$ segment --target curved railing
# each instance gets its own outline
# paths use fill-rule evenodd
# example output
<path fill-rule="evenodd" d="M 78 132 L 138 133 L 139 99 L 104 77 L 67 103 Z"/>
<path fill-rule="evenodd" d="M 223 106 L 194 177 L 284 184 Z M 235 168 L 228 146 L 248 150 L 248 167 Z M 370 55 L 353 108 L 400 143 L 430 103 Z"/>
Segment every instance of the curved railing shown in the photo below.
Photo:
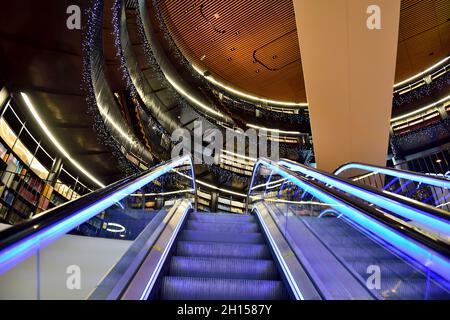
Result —
<path fill-rule="evenodd" d="M 0 232 L 0 275 L 64 235 L 105 210 L 117 205 L 118 209 L 124 209 L 124 200 L 135 203 L 135 197 L 144 197 L 145 201 L 140 202 L 144 204 L 152 199 L 166 195 L 175 196 L 181 194 L 190 194 L 193 201 L 196 201 L 195 195 L 196 191 L 195 175 L 191 156 L 184 156 L 159 165 L 148 171 L 127 178 L 117 182 L 53 209 L 45 212 L 26 222 Z M 185 179 L 185 183 L 176 186 L 177 188 L 186 187 L 181 190 L 165 190 L 165 193 L 161 192 L 149 193 L 149 190 L 162 187 L 168 188 L 167 182 L 161 181 L 154 185 L 152 183 L 162 178 L 167 174 L 171 174 L 179 180 Z"/>
<path fill-rule="evenodd" d="M 359 184 L 322 171 L 299 164 L 289 160 L 280 160 L 279 164 L 287 167 L 294 171 L 301 173 L 302 175 L 316 179 L 324 184 L 346 193 L 364 200 L 366 202 L 393 213 L 408 221 L 413 221 L 424 228 L 430 231 L 436 232 L 444 237 L 450 237 L 450 215 L 445 211 L 424 204 L 418 201 L 378 190 L 369 186 L 363 186 Z"/>
<path fill-rule="evenodd" d="M 342 175 L 351 171 L 358 172 L 358 175 L 351 178 L 355 182 L 373 187 L 386 193 L 391 193 L 424 202 L 429 205 L 446 211 L 450 211 L 450 180 L 440 176 L 413 172 L 395 168 L 388 168 L 379 166 L 360 163 L 349 163 L 338 168 L 334 173 L 337 176 Z"/>
<path fill-rule="evenodd" d="M 170 133 L 181 127 L 181 123 L 166 110 L 167 108 L 151 86 L 146 77 L 139 67 L 138 61 L 134 52 L 132 46 L 128 31 L 127 22 L 125 0 L 120 0 L 120 18 L 118 22 L 119 23 L 120 49 L 121 49 L 127 70 L 134 87 L 147 108 L 150 110 L 153 116 L 162 126 L 166 131 Z"/>

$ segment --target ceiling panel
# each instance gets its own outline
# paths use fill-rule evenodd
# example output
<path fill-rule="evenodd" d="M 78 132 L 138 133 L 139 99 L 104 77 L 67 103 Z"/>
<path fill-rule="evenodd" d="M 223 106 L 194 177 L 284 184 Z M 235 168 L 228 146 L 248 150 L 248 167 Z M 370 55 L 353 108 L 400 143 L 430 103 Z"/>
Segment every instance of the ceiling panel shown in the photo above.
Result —
<path fill-rule="evenodd" d="M 275 99 L 294 101 L 306 101 L 299 46 L 292 0 L 190 0 L 183 1 L 159 0 L 161 10 L 167 25 L 175 40 L 188 59 L 204 66 L 222 80 L 253 94 Z M 400 81 L 419 72 L 450 54 L 450 0 L 402 0 L 401 9 L 396 81 Z"/>

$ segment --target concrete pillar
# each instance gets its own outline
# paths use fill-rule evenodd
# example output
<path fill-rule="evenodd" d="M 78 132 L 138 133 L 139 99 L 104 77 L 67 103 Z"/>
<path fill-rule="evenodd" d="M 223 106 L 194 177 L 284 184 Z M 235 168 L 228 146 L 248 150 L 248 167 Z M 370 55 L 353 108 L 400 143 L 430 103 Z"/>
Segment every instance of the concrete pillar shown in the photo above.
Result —
<path fill-rule="evenodd" d="M 344 163 L 356 161 L 385 166 L 387 157 L 393 90 L 397 53 L 400 7 L 400 0 L 294 0 L 294 4 L 307 94 L 310 112 L 316 162 L 320 169 L 331 172 Z"/>

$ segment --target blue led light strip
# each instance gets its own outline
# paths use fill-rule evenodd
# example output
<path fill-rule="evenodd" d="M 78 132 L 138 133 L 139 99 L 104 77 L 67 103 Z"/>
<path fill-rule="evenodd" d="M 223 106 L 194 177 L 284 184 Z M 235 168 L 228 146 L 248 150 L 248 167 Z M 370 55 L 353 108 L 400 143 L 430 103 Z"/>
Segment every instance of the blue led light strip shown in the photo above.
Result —
<path fill-rule="evenodd" d="M 139 299 L 140 300 L 147 300 L 156 282 L 161 271 L 161 269 L 165 262 L 169 253 L 173 246 L 173 244 L 180 230 L 183 225 L 189 211 L 193 207 L 187 206 L 179 220 L 175 228 L 172 233 L 170 238 L 165 248 L 158 261 L 157 265 L 153 271 L 152 275 L 150 276 L 145 288 Z"/>
<path fill-rule="evenodd" d="M 312 177 L 323 183 L 328 184 L 336 188 L 353 195 L 361 199 L 402 216 L 407 219 L 415 221 L 419 223 L 423 226 L 442 234 L 450 236 L 450 223 L 445 220 L 427 213 L 421 210 L 391 199 L 385 198 L 363 188 L 352 185 L 317 171 L 282 160 L 277 163 L 293 170 Z"/>
<path fill-rule="evenodd" d="M 290 174 L 276 165 L 274 165 L 265 160 L 259 160 L 255 166 L 254 177 L 253 175 L 251 187 L 256 174 L 258 166 L 263 165 L 270 169 L 278 172 L 281 176 L 285 177 L 295 184 L 304 189 L 308 188 L 309 193 L 321 201 L 327 203 L 331 206 L 335 205 L 339 205 L 339 211 L 344 214 L 347 218 L 373 233 L 392 245 L 420 264 L 448 281 L 450 280 L 450 265 L 449 261 L 438 253 L 415 241 L 404 236 L 392 229 L 386 226 L 356 209 L 348 205 L 344 202 L 309 184 Z"/>
<path fill-rule="evenodd" d="M 141 179 L 117 191 L 110 195 L 98 200 L 97 202 L 85 208 L 75 212 L 66 218 L 22 240 L 12 244 L 0 251 L 0 275 L 8 270 L 65 234 L 119 201 L 175 168 L 185 163 L 189 162 L 193 175 L 194 173 L 192 162 L 190 156 L 185 156 L 174 161 L 158 169 Z M 195 190 L 195 179 L 193 179 L 193 186 Z"/>
<path fill-rule="evenodd" d="M 294 278 L 290 270 L 285 261 L 283 256 L 275 242 L 262 216 L 262 215 L 256 206 L 255 209 L 264 231 L 276 256 L 285 275 L 291 289 L 295 296 L 296 300 L 305 300 L 303 295 Z"/>

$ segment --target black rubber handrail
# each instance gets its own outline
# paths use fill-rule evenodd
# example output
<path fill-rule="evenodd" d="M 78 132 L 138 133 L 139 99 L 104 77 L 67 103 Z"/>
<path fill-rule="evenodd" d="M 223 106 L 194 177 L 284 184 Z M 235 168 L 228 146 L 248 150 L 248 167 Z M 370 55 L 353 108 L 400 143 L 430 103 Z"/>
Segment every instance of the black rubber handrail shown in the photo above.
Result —
<path fill-rule="evenodd" d="M 163 163 L 145 172 L 136 174 L 121 180 L 103 188 L 92 192 L 75 200 L 71 201 L 47 211 L 43 214 L 37 216 L 20 224 L 13 226 L 0 232 L 0 251 L 11 245 L 27 238 L 49 227 L 57 224 L 63 220 L 71 216 L 77 211 L 88 207 L 120 190 L 124 189 L 137 181 L 153 174 L 157 171 L 186 157 L 186 161 L 190 161 L 192 170 L 193 170 L 191 157 L 186 156 L 173 159 Z M 195 177 L 193 176 L 193 182 L 195 187 Z"/>

